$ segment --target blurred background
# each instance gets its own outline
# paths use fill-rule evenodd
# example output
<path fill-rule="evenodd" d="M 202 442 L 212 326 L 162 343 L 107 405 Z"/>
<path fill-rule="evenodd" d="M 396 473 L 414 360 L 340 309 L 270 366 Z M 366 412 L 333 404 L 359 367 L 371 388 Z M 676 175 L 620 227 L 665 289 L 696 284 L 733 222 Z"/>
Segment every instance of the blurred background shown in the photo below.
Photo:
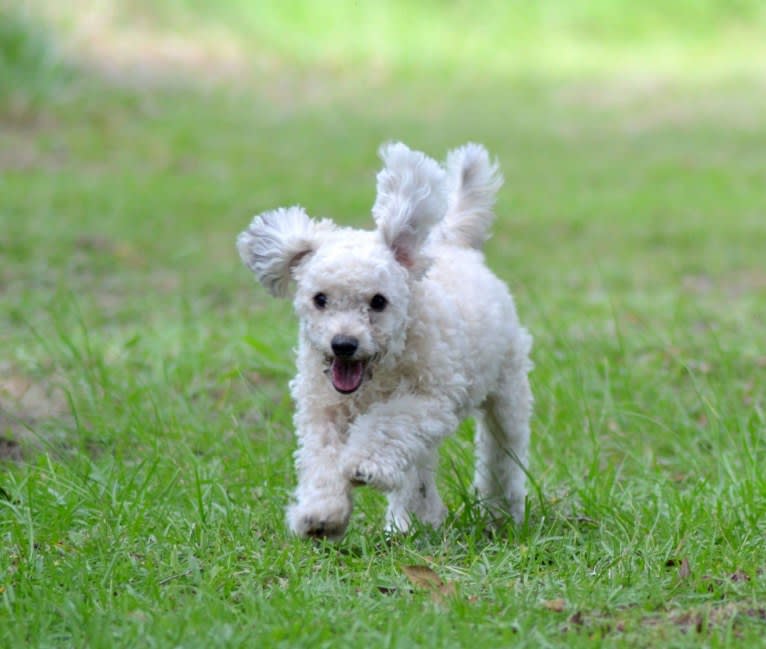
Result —
<path fill-rule="evenodd" d="M 365 223 L 371 204 L 377 145 L 385 139 L 403 139 L 437 157 L 466 140 L 483 141 L 500 159 L 509 181 L 500 201 L 515 236 L 499 228 L 500 243 L 551 256 L 554 267 L 572 253 L 550 245 L 588 232 L 594 223 L 625 239 L 626 228 L 685 229 L 683 223 L 730 220 L 737 209 L 761 160 L 753 140 L 763 141 L 766 100 L 766 5 L 758 0 L 630 0 L 465 2 L 445 1 L 375 3 L 334 0 L 319 2 L 84 0 L 60 2 L 2 0 L 0 19 L 0 146 L 4 181 L 2 209 L 14 241 L 32 233 L 43 241 L 73 227 L 106 238 L 124 235 L 148 254 L 197 254 L 201 231 L 208 234 L 204 254 L 231 260 L 231 233 L 252 213 L 286 202 L 301 202 L 312 212 L 337 216 L 342 222 Z M 733 186 L 723 176 L 730 160 L 745 165 Z M 609 263 L 613 236 L 593 244 Z"/>
<path fill-rule="evenodd" d="M 762 314 L 766 279 L 763 267 L 766 144 L 766 4 L 759 0 L 598 0 L 366 2 L 354 1 L 71 0 L 66 2 L 0 0 L 0 338 L 8 381 L 1 392 L 17 418 L 38 423 L 70 409 L 61 397 L 26 405 L 31 385 L 49 387 L 65 359 L 81 372 L 90 350 L 114 380 L 205 396 L 206 414 L 230 407 L 222 385 L 251 401 L 252 384 L 273 399 L 283 399 L 295 331 L 287 302 L 268 301 L 239 262 L 232 242 L 256 212 L 298 202 L 311 214 L 358 226 L 369 224 L 379 143 L 398 138 L 441 159 L 447 150 L 470 140 L 482 142 L 498 157 L 506 177 L 488 259 L 517 295 L 521 313 L 538 338 L 538 380 L 545 385 L 546 354 L 555 373 L 557 344 L 577 344 L 589 360 L 611 354 L 623 344 L 622 334 L 651 346 L 708 348 L 710 328 L 757 354 L 762 341 L 749 324 Z M 546 426 L 558 427 L 553 396 L 540 407 L 551 407 Z M 253 364 L 259 371 L 243 385 L 242 373 Z M 95 406 L 104 386 L 87 388 Z M 664 368 L 661 354 L 650 362 Z"/>

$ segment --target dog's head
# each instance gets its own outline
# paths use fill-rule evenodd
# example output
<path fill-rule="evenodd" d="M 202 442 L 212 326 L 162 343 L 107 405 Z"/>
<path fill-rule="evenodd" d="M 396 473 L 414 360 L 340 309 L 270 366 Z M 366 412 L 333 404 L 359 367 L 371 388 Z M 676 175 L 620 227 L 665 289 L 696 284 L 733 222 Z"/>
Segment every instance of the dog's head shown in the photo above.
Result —
<path fill-rule="evenodd" d="M 248 229 L 239 235 L 237 243 L 241 257 L 263 285 L 275 296 L 285 296 L 291 279 L 295 279 L 297 287 L 294 301 L 304 339 L 326 362 L 328 375 L 335 389 L 344 394 L 354 393 L 372 373 L 375 363 L 385 357 L 396 357 L 404 350 L 410 307 L 411 285 L 423 276 L 429 263 L 423 247 L 431 229 L 444 215 L 446 208 L 445 173 L 435 161 L 396 142 L 380 148 L 384 166 L 377 176 L 377 198 L 372 210 L 377 228 L 371 232 L 337 227 L 330 220 L 314 221 L 300 207 L 282 208 L 257 216 Z"/>

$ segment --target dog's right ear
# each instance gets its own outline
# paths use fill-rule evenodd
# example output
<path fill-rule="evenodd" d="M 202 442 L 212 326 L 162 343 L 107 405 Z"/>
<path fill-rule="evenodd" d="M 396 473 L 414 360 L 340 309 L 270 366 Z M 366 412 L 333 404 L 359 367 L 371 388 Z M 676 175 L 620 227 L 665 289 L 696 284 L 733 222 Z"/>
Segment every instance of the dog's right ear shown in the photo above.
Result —
<path fill-rule="evenodd" d="M 433 227 L 444 217 L 447 203 L 445 189 L 446 174 L 437 162 L 420 152 L 411 150 L 402 143 L 390 143 L 382 146 L 379 152 L 385 167 L 377 174 L 377 195 L 372 211 L 379 232 L 399 263 L 416 275 L 422 275 L 430 261 L 422 255 L 420 250 Z"/>
<path fill-rule="evenodd" d="M 274 296 L 281 297 L 286 295 L 294 267 L 308 254 L 318 248 L 321 232 L 332 228 L 331 222 L 325 220 L 318 222 L 313 221 L 300 206 L 294 206 L 269 211 L 255 217 L 248 228 L 237 236 L 237 247 L 242 261 L 252 271 L 263 286 Z"/>

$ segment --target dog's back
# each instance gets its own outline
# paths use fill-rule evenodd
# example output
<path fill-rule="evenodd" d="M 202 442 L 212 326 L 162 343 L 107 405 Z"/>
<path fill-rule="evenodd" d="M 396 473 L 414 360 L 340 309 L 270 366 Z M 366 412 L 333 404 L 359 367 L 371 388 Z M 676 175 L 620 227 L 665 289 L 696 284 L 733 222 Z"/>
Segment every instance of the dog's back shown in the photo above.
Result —
<path fill-rule="evenodd" d="M 432 231 L 426 246 L 426 253 L 432 261 L 429 271 L 417 288 L 418 298 L 413 302 L 411 315 L 421 329 L 427 331 L 428 348 L 415 354 L 431 356 L 429 362 L 433 364 L 454 364 L 454 369 L 443 371 L 442 376 L 453 376 L 452 382 L 464 383 L 466 405 L 471 402 L 475 405 L 484 399 L 504 367 L 510 362 L 523 364 L 530 351 L 531 337 L 520 324 L 512 295 L 503 281 L 498 278 L 486 264 L 482 250 L 494 218 L 494 202 L 503 180 L 497 164 L 491 160 L 485 148 L 477 144 L 468 144 L 451 152 L 448 157 L 446 186 L 448 201 L 445 215 Z M 423 344 L 416 340 L 409 341 L 416 346 Z M 434 340 L 440 340 L 443 345 L 433 345 Z M 437 347 L 443 352 L 433 354 Z"/>

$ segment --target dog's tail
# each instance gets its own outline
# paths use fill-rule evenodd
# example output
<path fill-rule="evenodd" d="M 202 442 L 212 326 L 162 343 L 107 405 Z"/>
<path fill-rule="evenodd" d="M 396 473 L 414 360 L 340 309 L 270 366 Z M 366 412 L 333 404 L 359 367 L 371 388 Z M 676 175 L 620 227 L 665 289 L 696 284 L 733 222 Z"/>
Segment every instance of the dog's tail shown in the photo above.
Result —
<path fill-rule="evenodd" d="M 480 249 L 489 237 L 489 229 L 494 217 L 493 209 L 497 193 L 504 181 L 497 163 L 491 161 L 485 148 L 478 144 L 470 143 L 448 153 L 446 162 L 450 189 L 447 212 L 439 227 L 439 233 L 444 240 L 452 244 Z"/>

